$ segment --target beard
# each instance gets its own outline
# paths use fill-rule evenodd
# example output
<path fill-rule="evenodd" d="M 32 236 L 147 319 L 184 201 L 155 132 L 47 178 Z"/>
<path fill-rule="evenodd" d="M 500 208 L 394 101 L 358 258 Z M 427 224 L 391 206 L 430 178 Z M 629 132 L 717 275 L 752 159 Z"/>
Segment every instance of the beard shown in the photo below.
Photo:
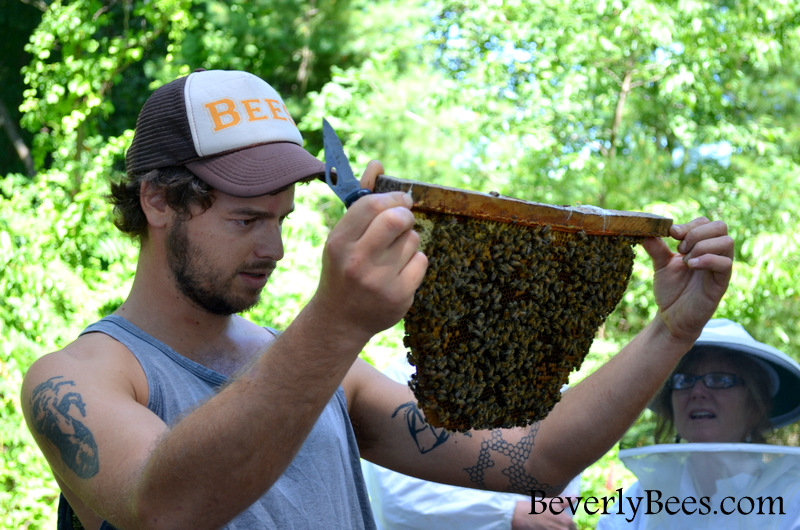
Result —
<path fill-rule="evenodd" d="M 257 263 L 246 264 L 229 276 L 221 270 L 208 264 L 211 260 L 203 258 L 202 250 L 190 240 L 185 220 L 178 217 L 168 231 L 166 245 L 168 264 L 179 291 L 201 309 L 215 315 L 227 316 L 245 311 L 255 306 L 260 300 L 261 289 L 248 289 L 237 295 L 234 291 L 234 281 L 241 270 L 265 270 L 268 277 L 276 266 L 275 260 L 261 260 Z"/>

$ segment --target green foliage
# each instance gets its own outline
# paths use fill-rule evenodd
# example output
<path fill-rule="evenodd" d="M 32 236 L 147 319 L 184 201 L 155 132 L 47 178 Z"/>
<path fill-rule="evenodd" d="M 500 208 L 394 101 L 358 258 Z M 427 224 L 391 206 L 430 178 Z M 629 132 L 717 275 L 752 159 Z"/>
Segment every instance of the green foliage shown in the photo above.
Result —
<path fill-rule="evenodd" d="M 339 70 L 321 92 L 310 94 L 314 105 L 303 124 L 310 129 L 325 114 L 344 136 L 351 158 L 361 165 L 371 158 L 381 158 L 389 174 L 556 204 L 593 204 L 614 209 L 650 211 L 683 222 L 700 215 L 726 221 L 737 241 L 737 276 L 719 315 L 738 319 L 757 336 L 800 357 L 792 331 L 797 307 L 796 289 L 790 279 L 797 256 L 793 212 L 797 188 L 797 134 L 790 124 L 797 119 L 796 86 L 788 82 L 800 74 L 792 58 L 800 44 L 800 10 L 781 2 L 742 3 L 724 9 L 708 2 L 592 2 L 579 0 L 567 3 L 507 1 L 501 2 L 450 1 L 427 6 L 423 16 L 413 9 L 417 2 L 402 3 L 415 22 L 410 46 L 405 33 L 357 67 Z M 653 315 L 647 258 L 643 256 L 630 290 L 607 332 L 626 339 Z"/>
<path fill-rule="evenodd" d="M 285 0 L 256 0 L 245 4 L 210 1 L 197 2 L 193 14 L 198 26 L 197 31 L 190 32 L 181 44 L 183 60 L 206 68 L 243 69 L 265 77 L 283 95 L 303 95 L 307 90 L 319 88 L 327 81 L 330 65 L 349 60 L 346 55 L 353 52 L 344 37 L 348 35 L 349 19 L 353 3 L 349 0 L 334 2 L 316 2 Z"/>
<path fill-rule="evenodd" d="M 102 313 L 105 305 L 118 303 L 124 295 L 135 259 L 134 247 L 118 235 L 101 228 L 110 224 L 109 209 L 97 200 L 102 191 L 98 175 L 107 170 L 113 159 L 104 148 L 92 161 L 96 173 L 86 172 L 82 189 L 76 193 L 70 178 L 53 169 L 32 184 L 19 175 L 8 175 L 2 183 L 0 207 L 6 213 L 0 220 L 0 241 L 2 268 L 0 276 L 0 323 L 3 339 L 0 343 L 0 395 L 3 407 L 2 448 L 3 464 L 0 468 L 0 510 L 9 515 L 3 520 L 9 529 L 41 524 L 48 527 L 56 497 L 55 486 L 41 454 L 23 424 L 18 397 L 22 374 L 38 356 L 62 346 L 74 339 L 82 328 Z"/>
<path fill-rule="evenodd" d="M 56 1 L 45 11 L 39 26 L 26 46 L 26 50 L 32 57 L 32 62 L 23 69 L 26 84 L 25 99 L 20 109 L 24 113 L 22 124 L 36 133 L 34 159 L 38 168 L 53 167 L 65 169 L 75 181 L 79 181 L 82 168 L 78 164 L 85 163 L 85 155 L 92 146 L 92 139 L 99 131 L 99 124 L 115 111 L 108 95 L 126 69 L 144 58 L 145 53 L 164 33 L 171 41 L 180 41 L 189 23 L 186 11 L 189 2 L 185 0 L 161 0 L 135 7 L 133 3 L 116 3 L 108 5 L 98 0 L 77 0 L 66 4 Z"/>

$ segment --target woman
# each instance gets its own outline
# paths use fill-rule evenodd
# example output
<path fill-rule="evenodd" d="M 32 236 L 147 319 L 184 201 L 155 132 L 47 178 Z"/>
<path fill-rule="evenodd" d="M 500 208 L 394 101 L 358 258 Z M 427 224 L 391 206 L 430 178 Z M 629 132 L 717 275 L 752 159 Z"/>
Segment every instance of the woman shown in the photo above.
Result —
<path fill-rule="evenodd" d="M 693 348 L 682 360 L 654 400 L 652 408 L 660 416 L 655 438 L 658 442 L 673 441 L 677 443 L 621 451 L 619 456 L 640 481 L 629 488 L 617 490 L 620 496 L 599 520 L 598 529 L 631 528 L 747 528 L 800 529 L 800 448 L 764 445 L 765 432 L 800 420 L 800 365 L 781 352 L 752 338 L 739 324 L 719 318 L 709 322 Z"/>

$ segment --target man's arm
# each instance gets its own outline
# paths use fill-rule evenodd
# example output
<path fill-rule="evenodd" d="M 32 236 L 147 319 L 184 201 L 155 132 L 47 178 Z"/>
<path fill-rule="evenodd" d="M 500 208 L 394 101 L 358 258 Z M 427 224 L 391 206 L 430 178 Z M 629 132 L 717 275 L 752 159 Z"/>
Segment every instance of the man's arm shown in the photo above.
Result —
<path fill-rule="evenodd" d="M 63 350 L 40 359 L 27 373 L 22 392 L 22 401 L 28 424 L 62 485 L 98 516 L 124 528 L 197 528 L 222 526 L 261 496 L 285 470 L 364 345 L 372 335 L 394 324 L 405 313 L 424 274 L 427 261 L 417 250 L 419 240 L 414 231 L 409 198 L 401 193 L 371 195 L 358 200 L 331 233 L 325 250 L 320 285 L 313 299 L 279 338 L 237 379 L 170 428 L 146 408 L 147 390 L 135 358 L 90 333 Z"/>
<path fill-rule="evenodd" d="M 644 244 L 653 261 L 655 272 L 655 296 L 660 310 L 653 321 L 610 361 L 569 391 L 544 420 L 525 429 L 475 431 L 465 434 L 453 434 L 426 424 L 409 389 L 395 389 L 389 381 L 356 364 L 347 379 L 351 409 L 364 457 L 386 467 L 422 478 L 458 485 L 524 493 L 536 488 L 554 495 L 572 478 L 602 455 L 620 438 L 653 396 L 682 355 L 688 351 L 714 312 L 729 283 L 732 268 L 733 244 L 724 223 L 698 219 L 673 228 L 673 237 L 681 241 L 677 253 L 672 253 L 661 239 L 647 239 Z"/>
<path fill-rule="evenodd" d="M 29 369 L 23 382 L 21 402 L 27 424 L 48 462 L 61 489 L 87 528 L 98 527 L 103 519 L 91 511 L 118 510 L 117 503 L 128 498 L 131 469 L 126 469 L 125 463 L 142 463 L 158 439 L 167 429 L 165 424 L 145 406 L 147 399 L 147 384 L 136 360 L 115 341 L 101 334 L 87 334 L 59 352 L 42 357 Z M 114 491 L 124 493 L 119 499 L 110 499 L 107 493 Z"/>

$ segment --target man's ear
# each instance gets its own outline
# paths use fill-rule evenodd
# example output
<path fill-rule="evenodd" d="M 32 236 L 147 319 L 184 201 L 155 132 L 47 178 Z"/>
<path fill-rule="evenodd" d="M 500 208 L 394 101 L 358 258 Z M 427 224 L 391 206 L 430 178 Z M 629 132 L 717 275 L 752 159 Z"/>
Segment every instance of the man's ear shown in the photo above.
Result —
<path fill-rule="evenodd" d="M 166 226 L 174 211 L 169 207 L 165 198 L 163 190 L 149 182 L 142 182 L 140 190 L 140 205 L 151 227 L 160 228 Z"/>

